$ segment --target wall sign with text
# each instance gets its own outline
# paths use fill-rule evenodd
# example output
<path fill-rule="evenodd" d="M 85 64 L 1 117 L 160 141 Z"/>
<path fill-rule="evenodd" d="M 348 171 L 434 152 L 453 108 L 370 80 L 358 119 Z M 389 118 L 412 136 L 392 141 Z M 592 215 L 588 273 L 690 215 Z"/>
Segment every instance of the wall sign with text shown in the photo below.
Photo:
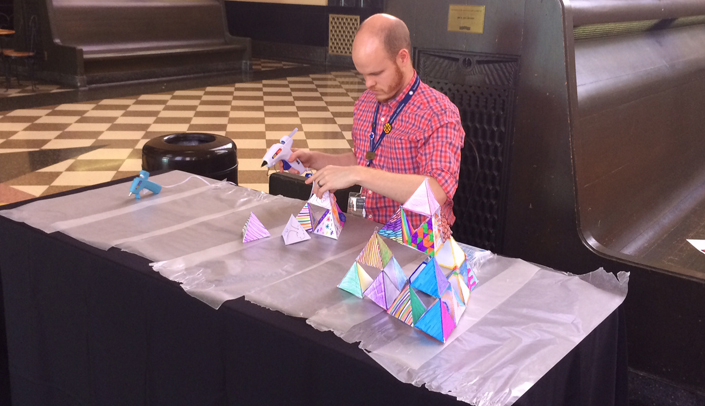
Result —
<path fill-rule="evenodd" d="M 482 34 L 484 29 L 485 11 L 485 6 L 463 5 L 450 5 L 449 8 L 448 27 L 448 31 L 456 32 L 475 33 Z"/>

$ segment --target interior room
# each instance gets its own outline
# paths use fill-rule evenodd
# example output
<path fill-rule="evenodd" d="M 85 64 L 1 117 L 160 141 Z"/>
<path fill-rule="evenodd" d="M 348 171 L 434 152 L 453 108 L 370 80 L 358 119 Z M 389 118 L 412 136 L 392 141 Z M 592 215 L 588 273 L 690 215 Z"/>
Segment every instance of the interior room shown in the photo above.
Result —
<path fill-rule="evenodd" d="M 705 188 L 705 3 L 700 0 L 463 0 L 0 0 L 0 46 L 3 76 L 0 107 L 0 405 L 191 405 L 318 404 L 705 406 Z"/>

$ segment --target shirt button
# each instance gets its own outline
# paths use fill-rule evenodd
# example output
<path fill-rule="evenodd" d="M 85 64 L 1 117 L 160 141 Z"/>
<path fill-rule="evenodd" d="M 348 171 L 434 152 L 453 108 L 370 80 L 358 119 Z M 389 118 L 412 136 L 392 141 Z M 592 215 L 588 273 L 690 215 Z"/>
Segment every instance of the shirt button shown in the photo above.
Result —
<path fill-rule="evenodd" d="M 374 216 L 370 215 L 368 217 L 371 221 L 373 217 Z"/>

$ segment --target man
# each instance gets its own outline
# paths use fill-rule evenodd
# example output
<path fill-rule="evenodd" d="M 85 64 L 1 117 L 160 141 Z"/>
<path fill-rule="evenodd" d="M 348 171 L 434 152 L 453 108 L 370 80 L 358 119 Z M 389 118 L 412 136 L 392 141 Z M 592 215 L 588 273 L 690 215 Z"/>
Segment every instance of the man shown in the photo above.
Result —
<path fill-rule="evenodd" d="M 458 184 L 459 167 L 464 136 L 457 108 L 448 98 L 420 81 L 412 65 L 409 30 L 400 19 L 386 14 L 377 14 L 368 18 L 360 27 L 353 43 L 353 61 L 357 70 L 363 75 L 367 89 L 355 104 L 352 134 L 355 152 L 339 155 L 301 150 L 294 151 L 288 161 L 300 159 L 305 166 L 316 171 L 305 183 L 315 182 L 314 191 L 320 198 L 325 191 L 333 191 L 357 184 L 362 186 L 366 197 L 365 210 L 369 219 L 384 224 L 422 183 L 428 177 L 431 189 L 442 209 L 441 213 L 446 225 L 444 234 L 449 234 L 448 228 L 455 220 L 452 210 L 452 199 Z M 418 226 L 421 217 L 410 220 Z"/>

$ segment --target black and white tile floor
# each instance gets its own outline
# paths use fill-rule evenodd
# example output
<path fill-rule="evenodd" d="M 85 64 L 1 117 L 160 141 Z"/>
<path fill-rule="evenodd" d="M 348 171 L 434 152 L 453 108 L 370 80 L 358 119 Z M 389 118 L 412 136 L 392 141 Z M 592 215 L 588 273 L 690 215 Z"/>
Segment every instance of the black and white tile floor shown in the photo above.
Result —
<path fill-rule="evenodd" d="M 287 77 L 284 72 L 281 78 L 139 95 L 0 112 L 0 205 L 135 175 L 141 168 L 141 148 L 151 138 L 175 132 L 206 132 L 228 136 L 234 140 L 238 148 L 240 185 L 267 192 L 268 170 L 260 167 L 266 147 L 298 127 L 294 146 L 332 153 L 350 151 L 353 106 L 355 101 L 364 90 L 364 82 L 355 70 Z M 269 69 L 276 61 L 255 61 L 253 69 Z M 32 161 L 39 162 L 22 171 L 17 167 Z"/>

